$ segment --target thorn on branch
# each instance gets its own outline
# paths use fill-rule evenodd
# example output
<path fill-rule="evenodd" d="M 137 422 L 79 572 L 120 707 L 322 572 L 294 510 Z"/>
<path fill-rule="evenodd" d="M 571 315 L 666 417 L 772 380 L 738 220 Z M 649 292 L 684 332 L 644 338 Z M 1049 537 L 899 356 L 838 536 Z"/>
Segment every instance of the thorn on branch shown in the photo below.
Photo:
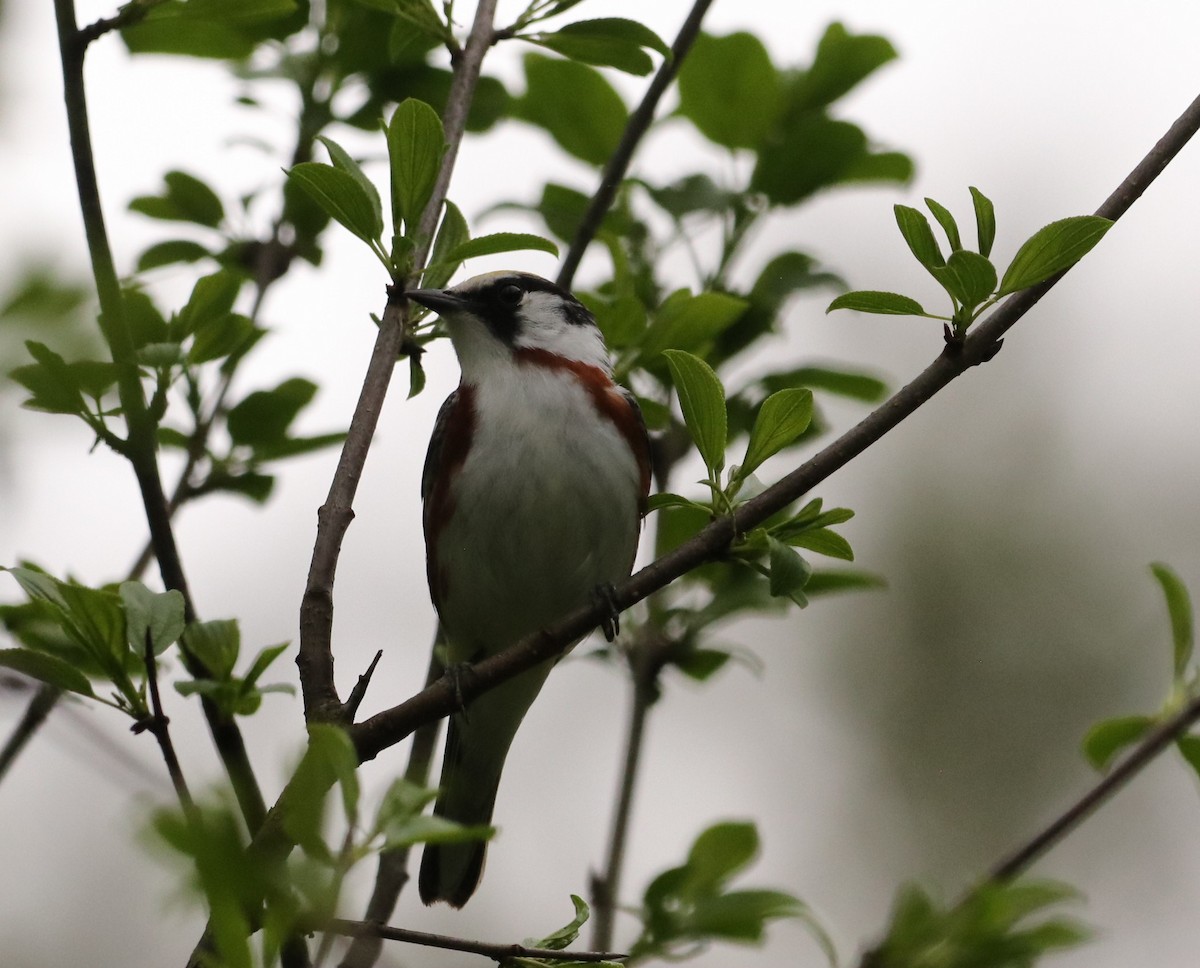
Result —
<path fill-rule="evenodd" d="M 378 650 L 365 672 L 359 677 L 344 705 L 342 717 L 343 721 L 352 723 L 355 719 L 359 708 L 368 688 L 376 668 L 383 654 L 383 650 Z"/>

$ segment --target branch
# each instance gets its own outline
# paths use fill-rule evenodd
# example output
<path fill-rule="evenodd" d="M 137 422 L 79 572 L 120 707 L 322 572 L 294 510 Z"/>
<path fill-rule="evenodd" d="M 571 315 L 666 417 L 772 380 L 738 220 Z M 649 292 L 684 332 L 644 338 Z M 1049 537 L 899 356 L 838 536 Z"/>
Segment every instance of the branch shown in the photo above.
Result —
<path fill-rule="evenodd" d="M 512 958 L 531 958 L 592 963 L 623 960 L 627 955 L 610 952 L 572 951 L 483 942 L 417 931 L 369 922 L 340 919 L 335 919 L 325 927 L 329 932 L 355 937 L 369 936 L 426 946 L 478 954 L 499 962 Z"/>
<path fill-rule="evenodd" d="M 649 710 L 656 698 L 658 678 L 667 660 L 668 651 L 663 641 L 656 638 L 632 645 L 628 657 L 633 686 L 623 761 L 616 806 L 614 811 L 604 869 L 592 877 L 591 886 L 593 909 L 592 946 L 597 949 L 609 948 L 612 944 L 615 914 L 619 900 L 619 890 L 632 807 L 633 797 L 643 745 L 644 730 Z"/>
<path fill-rule="evenodd" d="M 671 49 L 671 56 L 664 60 L 637 108 L 631 115 L 617 147 L 604 168 L 599 186 L 592 198 L 571 242 L 556 281 L 563 288 L 570 289 L 577 269 L 587 247 L 593 239 L 612 204 L 617 191 L 626 174 L 633 155 L 653 120 L 659 101 L 671 83 L 699 33 L 701 23 L 713 0 L 695 0 L 691 11 L 681 27 Z"/>
<path fill-rule="evenodd" d="M 1031 839 L 995 865 L 985 879 L 989 882 L 1008 882 L 1019 876 L 1060 842 L 1162 752 L 1188 731 L 1200 718 L 1200 696 L 1194 698 L 1177 714 L 1154 729 L 1093 787 Z"/>
<path fill-rule="evenodd" d="M 79 30 L 79 40 L 84 47 L 109 32 L 122 29 L 137 23 L 147 15 L 152 8 L 166 2 L 166 0 L 132 0 L 120 7 L 118 13 L 111 17 L 99 19 L 86 27 Z"/>
<path fill-rule="evenodd" d="M 380 853 L 373 891 L 367 907 L 365 920 L 375 924 L 384 924 L 391 918 L 400 895 L 409 879 L 408 865 L 412 845 L 385 850 Z M 435 720 L 420 726 L 414 735 L 404 776 L 405 780 L 422 787 L 428 786 L 441 720 Z M 340 968 L 370 968 L 377 962 L 382 951 L 381 936 L 364 932 L 356 937 L 343 957 Z M 425 682 L 426 686 L 440 678 L 445 672 L 437 647 L 441 634 L 440 626 L 430 649 L 430 660 Z"/>
<path fill-rule="evenodd" d="M 156 426 L 146 407 L 132 336 L 124 312 L 123 297 L 107 235 L 94 162 L 83 73 L 84 58 L 89 37 L 77 27 L 74 0 L 54 0 L 73 165 L 91 264 L 100 306 L 100 324 L 116 369 L 118 393 L 128 432 L 126 455 L 134 469 L 164 587 L 183 594 L 186 621 L 195 621 L 196 614 L 173 533 L 169 507 L 163 489 L 157 458 Z M 201 701 L 215 743 L 250 828 L 255 830 L 265 814 L 265 804 L 247 755 L 240 730 L 232 718 L 224 716 L 210 700 Z M 209 671 L 194 657 L 183 653 L 188 672 L 195 677 L 205 677 Z"/>
<path fill-rule="evenodd" d="M 336 687 L 332 649 L 333 587 L 342 541 L 353 517 L 352 503 L 405 334 L 407 307 L 396 287 L 391 287 L 363 384 L 326 501 L 318 511 L 318 530 L 300 614 L 300 645 L 297 660 L 307 723 L 338 722 L 346 718 Z M 492 43 L 496 0 L 480 0 L 470 35 L 455 68 L 443 120 L 447 147 L 432 195 L 419 223 L 413 266 L 424 264 L 445 199 L 457 152 L 464 133 L 467 113 L 478 81 L 483 56 Z"/>
<path fill-rule="evenodd" d="M 62 690 L 48 684 L 39 684 L 28 704 L 20 720 L 0 751 L 0 781 L 2 781 L 14 761 L 43 723 L 62 695 Z"/>
<path fill-rule="evenodd" d="M 151 716 L 134 724 L 132 732 L 148 731 L 154 736 L 160 748 L 172 783 L 182 808 L 189 819 L 194 819 L 196 814 L 195 804 L 188 787 L 169 732 L 169 720 L 163 710 L 159 688 L 156 658 L 150 633 L 146 632 L 144 659 L 151 702 Z"/>
<path fill-rule="evenodd" d="M 995 309 L 963 342 L 949 344 L 922 373 L 854 427 L 761 494 L 739 506 L 731 516 L 716 519 L 688 541 L 651 563 L 615 588 L 615 605 L 624 610 L 703 564 L 721 557 L 737 535 L 744 534 L 804 495 L 889 432 L 958 376 L 995 355 L 1002 336 L 1062 278 L 1065 272 L 1037 286 L 1011 296 Z M 570 643 L 598 626 L 608 610 L 599 603 L 577 609 L 547 629 L 474 665 L 454 683 L 447 676 L 406 701 L 349 728 L 360 757 L 365 761 L 409 735 L 417 726 L 431 718 L 444 717 L 479 694 L 561 652 Z M 1117 221 L 1200 128 L 1200 96 L 1095 213 Z"/>

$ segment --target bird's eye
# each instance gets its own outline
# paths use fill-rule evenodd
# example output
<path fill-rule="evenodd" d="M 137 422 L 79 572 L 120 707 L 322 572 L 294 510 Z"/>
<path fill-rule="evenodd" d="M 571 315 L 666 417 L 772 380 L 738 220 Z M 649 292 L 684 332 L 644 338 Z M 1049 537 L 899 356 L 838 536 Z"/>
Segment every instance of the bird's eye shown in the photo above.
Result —
<path fill-rule="evenodd" d="M 514 307 L 520 304 L 524 294 L 523 290 L 518 285 L 512 284 L 508 284 L 499 289 L 497 295 L 498 300 L 505 306 Z"/>

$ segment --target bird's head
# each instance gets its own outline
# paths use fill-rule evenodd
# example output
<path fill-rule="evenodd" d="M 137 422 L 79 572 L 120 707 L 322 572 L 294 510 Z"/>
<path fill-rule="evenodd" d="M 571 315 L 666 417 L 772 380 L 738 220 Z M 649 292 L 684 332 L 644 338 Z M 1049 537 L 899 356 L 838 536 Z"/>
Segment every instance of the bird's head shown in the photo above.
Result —
<path fill-rule="evenodd" d="M 472 381 L 497 358 L 510 359 L 522 350 L 539 351 L 610 372 L 611 367 L 604 341 L 591 312 L 568 291 L 537 275 L 514 271 L 499 271 L 478 275 L 450 289 L 422 289 L 407 291 L 404 296 L 438 313 L 445 321 L 466 380 Z"/>

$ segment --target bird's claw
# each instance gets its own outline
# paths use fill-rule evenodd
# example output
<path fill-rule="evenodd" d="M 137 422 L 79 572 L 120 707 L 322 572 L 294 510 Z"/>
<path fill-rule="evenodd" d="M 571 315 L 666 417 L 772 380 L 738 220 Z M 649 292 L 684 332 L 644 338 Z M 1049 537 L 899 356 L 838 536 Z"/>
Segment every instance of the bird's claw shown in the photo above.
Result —
<path fill-rule="evenodd" d="M 598 625 L 608 642 L 612 642 L 620 632 L 620 610 L 617 603 L 615 587 L 609 581 L 597 585 L 593 590 L 593 598 L 605 608 L 605 614 Z"/>

